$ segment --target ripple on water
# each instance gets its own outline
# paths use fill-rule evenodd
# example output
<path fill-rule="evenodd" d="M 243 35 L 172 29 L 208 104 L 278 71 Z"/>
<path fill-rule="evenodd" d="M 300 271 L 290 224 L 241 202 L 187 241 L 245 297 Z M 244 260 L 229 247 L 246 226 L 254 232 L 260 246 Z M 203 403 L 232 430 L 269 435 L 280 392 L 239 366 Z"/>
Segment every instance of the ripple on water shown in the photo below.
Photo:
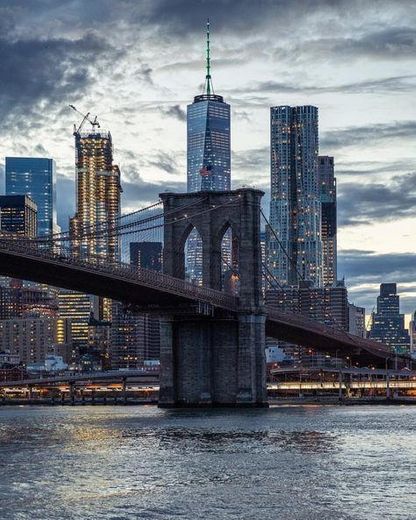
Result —
<path fill-rule="evenodd" d="M 414 478 L 416 466 L 416 408 L 376 407 L 345 408 L 315 406 L 249 411 L 163 411 L 153 407 L 12 408 L 0 410 L 0 482 L 1 520 L 114 519 L 246 519 L 320 520 L 331 519 L 415 519 L 416 501 Z"/>

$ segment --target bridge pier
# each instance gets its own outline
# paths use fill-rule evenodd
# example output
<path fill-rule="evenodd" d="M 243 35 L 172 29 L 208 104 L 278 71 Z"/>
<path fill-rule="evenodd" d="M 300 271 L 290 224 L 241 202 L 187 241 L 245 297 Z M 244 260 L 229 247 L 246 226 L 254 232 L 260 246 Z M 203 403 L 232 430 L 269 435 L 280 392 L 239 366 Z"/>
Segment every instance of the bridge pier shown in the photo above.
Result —
<path fill-rule="evenodd" d="M 267 406 L 264 351 L 265 342 L 264 327 L 266 317 L 262 314 L 244 314 L 223 316 L 203 317 L 199 315 L 170 317 L 161 320 L 161 365 L 159 403 L 159 407 L 187 407 L 232 406 L 262 407 Z"/>

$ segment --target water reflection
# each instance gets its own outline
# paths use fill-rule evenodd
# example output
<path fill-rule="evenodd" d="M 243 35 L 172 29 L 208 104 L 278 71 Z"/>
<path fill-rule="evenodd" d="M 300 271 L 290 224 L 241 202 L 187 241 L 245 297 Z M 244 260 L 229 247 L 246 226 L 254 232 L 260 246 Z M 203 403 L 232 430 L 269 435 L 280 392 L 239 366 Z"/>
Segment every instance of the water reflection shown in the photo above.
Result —
<path fill-rule="evenodd" d="M 314 431 L 287 432 L 283 431 L 219 431 L 176 428 L 168 428 L 157 430 L 127 429 L 122 432 L 123 438 L 133 438 L 163 450 L 173 450 L 186 451 L 190 449 L 199 452 L 245 453 L 255 450 L 261 451 L 265 449 L 290 450 L 313 453 L 324 453 L 337 449 L 337 435 Z"/>
<path fill-rule="evenodd" d="M 379 407 L 375 408 L 305 407 L 272 409 L 265 411 L 162 411 L 152 407 L 100 407 L 0 409 L 0 482 L 1 520 L 115 520 L 159 519 L 226 520 L 256 519 L 267 520 L 321 520 L 366 518 L 413 519 L 416 506 L 414 487 L 416 408 Z"/>

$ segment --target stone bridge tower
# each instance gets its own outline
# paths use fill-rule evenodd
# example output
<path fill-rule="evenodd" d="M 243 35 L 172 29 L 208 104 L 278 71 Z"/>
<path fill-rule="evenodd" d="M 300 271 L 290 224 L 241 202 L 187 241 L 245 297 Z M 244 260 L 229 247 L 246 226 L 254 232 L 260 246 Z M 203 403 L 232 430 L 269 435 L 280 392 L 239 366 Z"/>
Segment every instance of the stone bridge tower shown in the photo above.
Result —
<path fill-rule="evenodd" d="M 263 192 L 255 189 L 240 189 L 236 191 L 184 193 L 186 194 L 164 193 L 160 195 L 164 205 L 165 220 L 164 231 L 164 273 L 181 279 L 185 278 L 185 246 L 187 238 L 193 229 L 198 230 L 202 243 L 202 264 L 203 286 L 218 290 L 222 289 L 222 263 L 221 244 L 226 231 L 231 230 L 235 260 L 238 266 L 239 289 L 237 311 L 228 311 L 217 308 L 202 308 L 197 304 L 187 309 L 173 309 L 161 316 L 161 368 L 159 405 L 163 407 L 188 406 L 267 406 L 265 378 L 265 316 L 262 291 L 260 229 L 260 206 Z"/>

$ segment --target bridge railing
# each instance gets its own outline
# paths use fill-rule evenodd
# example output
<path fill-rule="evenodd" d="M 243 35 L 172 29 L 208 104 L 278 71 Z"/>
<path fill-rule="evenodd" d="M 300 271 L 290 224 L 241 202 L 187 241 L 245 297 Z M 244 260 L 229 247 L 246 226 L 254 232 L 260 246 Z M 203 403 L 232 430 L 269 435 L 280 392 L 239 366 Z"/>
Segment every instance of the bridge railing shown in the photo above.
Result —
<path fill-rule="evenodd" d="M 148 287 L 160 289 L 175 295 L 232 310 L 236 310 L 238 306 L 238 297 L 210 288 L 198 286 L 183 280 L 165 274 L 118 261 L 103 255 L 94 255 L 86 253 L 72 255 L 70 249 L 65 249 L 52 242 L 39 244 L 35 241 L 19 238 L 15 238 L 5 235 L 0 235 L 0 249 L 26 256 L 44 259 L 59 264 L 65 264 L 84 269 L 97 271 L 124 279 L 139 283 Z"/>

